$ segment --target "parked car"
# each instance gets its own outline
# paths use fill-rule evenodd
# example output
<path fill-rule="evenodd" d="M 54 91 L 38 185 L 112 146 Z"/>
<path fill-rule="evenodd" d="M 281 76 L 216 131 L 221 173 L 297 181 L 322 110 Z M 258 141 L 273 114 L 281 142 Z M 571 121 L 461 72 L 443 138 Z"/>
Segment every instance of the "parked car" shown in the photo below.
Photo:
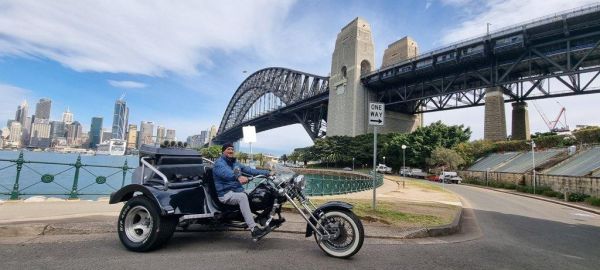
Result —
<path fill-rule="evenodd" d="M 420 169 L 416 168 L 413 168 L 408 172 L 410 177 L 424 179 L 428 176 L 428 173 L 424 172 Z"/>
<path fill-rule="evenodd" d="M 376 169 L 377 172 L 387 174 L 391 173 L 392 169 L 389 167 L 388 167 L 384 164 L 379 164 Z"/>
<path fill-rule="evenodd" d="M 459 176 L 458 176 L 456 172 L 446 171 L 445 172 L 441 172 L 443 173 L 439 175 L 439 180 L 444 183 L 452 183 L 459 184 L 462 182 L 462 178 Z"/>

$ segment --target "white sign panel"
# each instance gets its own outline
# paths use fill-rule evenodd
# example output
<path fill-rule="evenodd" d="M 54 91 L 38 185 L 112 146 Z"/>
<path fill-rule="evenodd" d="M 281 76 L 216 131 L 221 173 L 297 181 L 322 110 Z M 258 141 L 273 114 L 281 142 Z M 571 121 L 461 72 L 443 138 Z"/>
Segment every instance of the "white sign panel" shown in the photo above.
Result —
<path fill-rule="evenodd" d="M 369 103 L 369 118 L 368 116 L 369 125 L 383 126 L 384 125 L 384 121 L 385 105 L 382 103 Z"/>
<path fill-rule="evenodd" d="M 243 142 L 246 143 L 254 143 L 257 141 L 256 137 L 256 133 L 255 126 L 244 126 L 243 129 Z"/>

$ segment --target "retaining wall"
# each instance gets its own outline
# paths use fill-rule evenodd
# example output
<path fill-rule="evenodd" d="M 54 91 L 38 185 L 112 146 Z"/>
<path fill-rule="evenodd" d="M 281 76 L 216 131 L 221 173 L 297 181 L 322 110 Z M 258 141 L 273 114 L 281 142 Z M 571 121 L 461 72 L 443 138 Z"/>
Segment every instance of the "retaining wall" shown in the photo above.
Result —
<path fill-rule="evenodd" d="M 539 174 L 536 175 L 537 181 L 537 186 L 547 186 L 558 192 L 564 193 L 566 192 L 571 193 L 578 192 L 597 197 L 600 197 L 600 177 L 594 177 L 564 176 Z M 489 172 L 487 175 L 487 181 L 496 181 L 504 183 L 511 183 L 519 185 L 523 185 L 532 186 L 532 174 Z M 482 181 L 486 181 L 486 172 L 478 171 L 459 171 L 458 174 L 464 179 L 478 179 Z"/>

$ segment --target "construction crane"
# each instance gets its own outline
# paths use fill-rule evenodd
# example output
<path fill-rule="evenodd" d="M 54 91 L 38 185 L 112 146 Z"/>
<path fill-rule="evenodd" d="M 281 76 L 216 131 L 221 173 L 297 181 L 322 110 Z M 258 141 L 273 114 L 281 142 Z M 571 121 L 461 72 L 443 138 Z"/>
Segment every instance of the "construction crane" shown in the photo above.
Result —
<path fill-rule="evenodd" d="M 557 117 L 553 121 L 549 120 L 543 112 L 538 107 L 535 102 L 532 101 L 532 103 L 537 112 L 538 112 L 547 126 L 550 132 L 566 132 L 570 131 L 566 118 L 566 108 L 563 106 L 557 101 L 556 102 L 561 108 L 561 109 Z"/>

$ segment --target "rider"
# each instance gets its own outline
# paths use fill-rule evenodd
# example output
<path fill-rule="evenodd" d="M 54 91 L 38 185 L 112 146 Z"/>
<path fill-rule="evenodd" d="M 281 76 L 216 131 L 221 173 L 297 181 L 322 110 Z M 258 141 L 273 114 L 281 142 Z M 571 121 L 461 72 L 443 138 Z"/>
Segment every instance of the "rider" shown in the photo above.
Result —
<path fill-rule="evenodd" d="M 250 209 L 248 197 L 241 185 L 248 183 L 249 179 L 241 174 L 242 172 L 253 176 L 260 175 L 273 175 L 267 170 L 261 170 L 253 169 L 237 162 L 234 156 L 234 148 L 231 143 L 227 143 L 222 146 L 222 156 L 215 161 L 213 171 L 213 176 L 218 198 L 222 203 L 230 205 L 239 205 L 241 212 L 253 238 L 260 238 L 268 233 L 268 229 L 262 228 L 255 223 L 253 215 Z"/>

